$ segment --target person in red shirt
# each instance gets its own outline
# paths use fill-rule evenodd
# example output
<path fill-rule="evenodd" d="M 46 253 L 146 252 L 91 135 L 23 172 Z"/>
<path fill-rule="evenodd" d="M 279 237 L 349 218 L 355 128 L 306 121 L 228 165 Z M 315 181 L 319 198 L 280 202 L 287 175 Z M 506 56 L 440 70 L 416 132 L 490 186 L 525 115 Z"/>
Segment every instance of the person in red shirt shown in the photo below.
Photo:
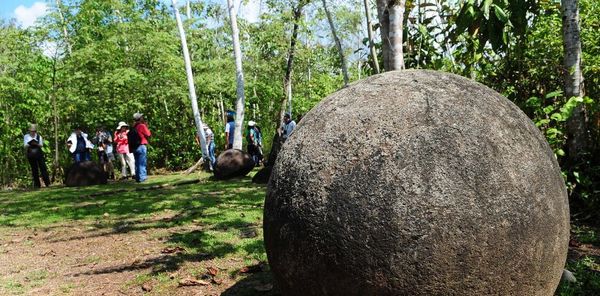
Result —
<path fill-rule="evenodd" d="M 147 179 L 147 150 L 148 140 L 151 136 L 151 133 L 144 119 L 143 114 L 139 113 L 135 113 L 133 116 L 135 122 L 133 126 L 139 136 L 139 146 L 133 151 L 135 160 L 136 173 L 135 178 L 138 183 L 143 182 Z"/>

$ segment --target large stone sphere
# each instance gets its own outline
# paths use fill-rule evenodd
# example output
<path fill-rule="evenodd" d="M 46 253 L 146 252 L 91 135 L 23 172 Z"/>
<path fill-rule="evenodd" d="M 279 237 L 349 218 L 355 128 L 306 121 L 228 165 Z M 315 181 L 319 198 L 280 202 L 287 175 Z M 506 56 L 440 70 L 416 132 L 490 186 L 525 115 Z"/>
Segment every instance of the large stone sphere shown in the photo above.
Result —
<path fill-rule="evenodd" d="M 483 85 L 455 75 L 432 71 L 408 70 L 373 76 L 330 95 L 304 117 L 279 154 L 269 184 L 264 213 L 264 235 L 267 254 L 274 276 L 285 295 L 552 295 L 557 287 L 566 258 L 569 234 L 569 210 L 566 190 L 555 156 L 541 133 L 521 110 L 507 99 Z"/>

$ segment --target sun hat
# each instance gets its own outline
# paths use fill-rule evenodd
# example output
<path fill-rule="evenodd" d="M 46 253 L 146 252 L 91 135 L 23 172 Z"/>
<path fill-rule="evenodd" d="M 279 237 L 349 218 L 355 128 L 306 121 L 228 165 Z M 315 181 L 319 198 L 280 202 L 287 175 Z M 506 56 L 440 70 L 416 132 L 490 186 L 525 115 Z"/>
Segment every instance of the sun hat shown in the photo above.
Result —
<path fill-rule="evenodd" d="M 248 124 L 248 126 L 252 127 L 256 125 L 256 122 L 252 121 L 249 121 Z"/>
<path fill-rule="evenodd" d="M 123 127 L 127 126 L 128 128 L 128 124 L 122 121 L 120 122 L 119 123 L 117 129 L 118 130 L 119 130 Z"/>
<path fill-rule="evenodd" d="M 133 115 L 134 120 L 138 120 L 142 118 L 143 116 L 143 114 L 138 112 Z"/>

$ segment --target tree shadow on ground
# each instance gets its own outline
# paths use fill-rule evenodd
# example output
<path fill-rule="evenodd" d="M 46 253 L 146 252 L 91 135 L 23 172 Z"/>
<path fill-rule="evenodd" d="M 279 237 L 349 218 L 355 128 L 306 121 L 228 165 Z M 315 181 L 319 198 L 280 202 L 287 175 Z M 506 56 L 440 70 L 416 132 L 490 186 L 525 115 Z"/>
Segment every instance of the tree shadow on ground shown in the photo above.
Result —
<path fill-rule="evenodd" d="M 160 240 L 167 246 L 180 247 L 184 250 L 166 254 L 148 255 L 137 261 L 120 262 L 107 267 L 70 274 L 74 276 L 117 273 L 140 270 L 149 270 L 150 276 L 179 270 L 185 263 L 206 261 L 233 256 L 247 260 L 265 261 L 266 257 L 262 239 L 262 210 L 265 194 L 265 186 L 252 184 L 249 177 L 235 180 L 210 182 L 203 178 L 199 184 L 160 188 L 153 190 L 135 191 L 141 186 L 149 187 L 198 177 L 173 176 L 166 179 L 157 179 L 142 185 L 128 183 L 80 188 L 55 188 L 17 193 L 0 192 L 0 227 L 12 226 L 40 231 L 61 231 L 61 227 L 72 227 L 73 223 L 88 226 L 79 232 L 68 231 L 63 235 L 50 236 L 46 241 L 52 243 L 155 230 L 165 230 Z"/>
<path fill-rule="evenodd" d="M 256 273 L 252 274 L 240 280 L 221 294 L 223 296 L 277 296 L 281 295 L 280 291 L 274 284 L 271 272 L 269 271 L 263 271 Z"/>

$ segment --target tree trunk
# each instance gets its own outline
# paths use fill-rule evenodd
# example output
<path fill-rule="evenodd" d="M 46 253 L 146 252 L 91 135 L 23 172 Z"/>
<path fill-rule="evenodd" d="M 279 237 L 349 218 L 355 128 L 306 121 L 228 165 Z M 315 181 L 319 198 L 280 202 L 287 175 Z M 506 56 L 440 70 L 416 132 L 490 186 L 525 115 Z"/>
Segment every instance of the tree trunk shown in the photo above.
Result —
<path fill-rule="evenodd" d="M 338 37 L 336 29 L 330 12 L 327 6 L 326 0 L 322 0 L 323 7 L 325 11 L 331 31 L 335 42 L 338 49 L 338 54 L 341 61 L 341 65 L 344 81 L 344 85 L 347 86 L 349 82 L 347 63 L 340 39 Z"/>
<path fill-rule="evenodd" d="M 271 148 L 266 165 L 269 166 L 274 164 L 282 144 L 281 133 L 283 125 L 283 120 L 286 109 L 286 101 L 288 102 L 290 115 L 292 111 L 291 102 L 292 104 L 292 88 L 291 81 L 292 77 L 296 45 L 298 38 L 300 19 L 302 16 L 302 11 L 307 2 L 306 0 L 300 0 L 293 12 L 293 27 L 290 42 L 290 46 L 288 50 L 287 62 L 283 88 L 284 88 L 284 97 L 281 102 L 281 106 L 279 114 L 276 124 L 277 129 L 273 139 Z"/>
<path fill-rule="evenodd" d="M 187 0 L 186 3 L 186 16 L 188 20 L 191 19 L 191 7 L 190 0 Z"/>
<path fill-rule="evenodd" d="M 290 41 L 290 46 L 288 50 L 286 69 L 283 83 L 284 85 L 284 97 L 281 102 L 281 106 L 278 118 L 277 119 L 276 125 L 278 128 L 276 133 L 280 133 L 283 125 L 283 118 L 285 114 L 286 110 L 286 101 L 289 106 L 288 112 L 291 116 L 292 110 L 291 104 L 292 102 L 292 84 L 293 64 L 295 56 L 296 45 L 298 38 L 299 24 L 303 9 L 306 4 L 306 1 L 300 0 L 297 6 L 293 12 L 293 27 L 291 36 Z"/>
<path fill-rule="evenodd" d="M 583 77 L 581 68 L 582 56 L 579 20 L 578 0 L 562 0 L 561 4 L 562 20 L 563 42 L 564 50 L 565 54 L 564 59 L 564 65 L 565 95 L 568 99 L 572 97 L 584 97 L 584 88 Z M 567 122 L 567 139 L 568 161 L 572 164 L 577 162 L 581 153 L 586 151 L 588 142 L 586 128 L 586 107 L 582 104 L 573 110 L 573 113 Z"/>
<path fill-rule="evenodd" d="M 62 8 L 61 0 L 56 0 L 57 9 L 61 20 L 61 24 L 63 32 L 63 37 L 65 41 L 68 54 L 71 55 L 72 51 L 72 47 L 70 43 L 67 30 L 66 21 L 63 13 Z"/>
<path fill-rule="evenodd" d="M 52 167 L 52 171 L 51 182 L 55 182 L 57 177 L 61 172 L 60 164 L 59 161 L 60 157 L 59 148 L 59 138 L 58 134 L 59 128 L 59 122 L 58 109 L 56 97 L 56 65 L 58 58 L 58 51 L 56 51 L 52 61 L 52 82 L 50 96 L 52 104 L 53 110 L 54 136 L 54 158 Z"/>
<path fill-rule="evenodd" d="M 405 68 L 403 56 L 403 22 L 405 6 L 405 0 L 377 0 L 378 13 L 380 24 L 380 29 L 382 41 L 382 45 L 384 68 L 386 71 L 401 70 Z"/>
<path fill-rule="evenodd" d="M 365 11 L 366 20 L 367 24 L 367 28 L 369 43 L 370 52 L 373 63 L 374 69 L 377 74 L 381 73 L 380 72 L 379 64 L 377 54 L 373 37 L 373 31 L 371 23 L 371 16 L 370 9 L 368 4 L 368 0 L 362 0 L 364 1 Z"/>
<path fill-rule="evenodd" d="M 242 56 L 239 38 L 239 32 L 237 24 L 237 12 L 234 5 L 233 0 L 227 0 L 232 32 L 233 45 L 235 58 L 237 84 L 237 88 L 236 92 L 237 94 L 236 111 L 235 126 L 233 148 L 242 150 L 242 132 L 244 117 L 244 106 L 245 102 L 244 85 L 244 81 L 242 65 Z"/>
<path fill-rule="evenodd" d="M 208 148 L 202 122 L 199 111 L 195 89 L 194 83 L 194 79 L 191 64 L 185 33 L 179 12 L 177 8 L 177 0 L 172 0 L 172 4 L 180 36 L 183 54 L 190 97 L 197 135 L 200 140 L 202 155 L 202 159 L 207 159 L 209 155 Z"/>

